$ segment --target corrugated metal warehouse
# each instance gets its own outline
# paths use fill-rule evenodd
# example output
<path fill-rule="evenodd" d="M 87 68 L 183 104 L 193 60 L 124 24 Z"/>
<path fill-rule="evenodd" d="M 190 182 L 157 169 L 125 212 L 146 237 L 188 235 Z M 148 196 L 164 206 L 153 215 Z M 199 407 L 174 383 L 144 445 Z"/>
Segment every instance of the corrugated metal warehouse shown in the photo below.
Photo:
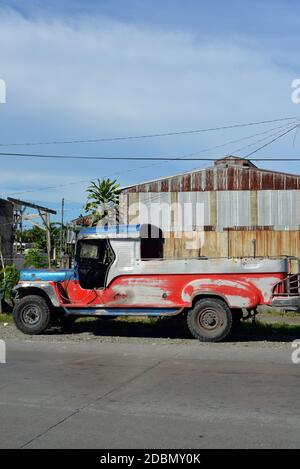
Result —
<path fill-rule="evenodd" d="M 165 257 L 195 257 L 199 256 L 220 257 L 267 256 L 290 255 L 300 256 L 300 176 L 276 172 L 258 168 L 251 161 L 237 157 L 227 157 L 214 162 L 213 167 L 163 178 L 123 188 L 120 201 L 121 218 L 124 223 L 152 223 L 160 226 L 167 235 L 164 252 Z"/>

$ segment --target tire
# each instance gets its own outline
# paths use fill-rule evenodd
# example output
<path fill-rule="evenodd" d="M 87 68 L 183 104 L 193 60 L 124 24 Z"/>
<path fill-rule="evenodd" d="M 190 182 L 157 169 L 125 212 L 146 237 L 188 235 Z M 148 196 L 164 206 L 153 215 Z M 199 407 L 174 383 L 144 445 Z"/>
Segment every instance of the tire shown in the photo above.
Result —
<path fill-rule="evenodd" d="M 13 312 L 13 317 L 17 328 L 21 331 L 26 334 L 34 335 L 39 334 L 43 332 L 48 328 L 50 321 L 50 309 L 46 301 L 43 297 L 36 295 L 29 295 L 22 298 L 18 301 L 14 307 Z"/>
<path fill-rule="evenodd" d="M 218 342 L 224 339 L 229 333 L 232 327 L 233 321 L 231 310 L 223 300 L 219 299 L 214 299 L 204 298 L 197 301 L 193 308 L 187 313 L 187 324 L 190 331 L 193 336 L 203 342 Z"/>

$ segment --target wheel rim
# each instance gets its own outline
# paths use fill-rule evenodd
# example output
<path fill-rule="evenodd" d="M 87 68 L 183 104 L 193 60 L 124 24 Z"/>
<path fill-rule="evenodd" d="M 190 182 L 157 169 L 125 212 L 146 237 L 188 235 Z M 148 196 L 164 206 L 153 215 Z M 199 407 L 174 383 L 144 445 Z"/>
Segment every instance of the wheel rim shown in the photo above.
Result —
<path fill-rule="evenodd" d="M 22 314 L 22 322 L 28 326 L 34 326 L 38 324 L 41 318 L 41 315 L 39 310 L 37 306 L 33 305 L 28 305 L 23 309 Z"/>
<path fill-rule="evenodd" d="M 216 310 L 209 308 L 208 308 L 204 310 L 198 315 L 198 322 L 199 326 L 205 330 L 205 331 L 210 332 L 215 330 L 223 325 L 223 322 L 220 314 Z"/>

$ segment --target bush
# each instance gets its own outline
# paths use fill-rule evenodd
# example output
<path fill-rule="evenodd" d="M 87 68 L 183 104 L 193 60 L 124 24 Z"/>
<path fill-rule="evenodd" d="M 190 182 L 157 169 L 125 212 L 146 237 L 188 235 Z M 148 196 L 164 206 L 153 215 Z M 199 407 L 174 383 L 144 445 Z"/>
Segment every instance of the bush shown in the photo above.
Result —
<path fill-rule="evenodd" d="M 38 248 L 31 248 L 33 249 L 28 249 L 25 253 L 24 259 L 25 259 L 24 265 L 25 267 L 29 267 L 40 268 L 47 267 L 47 263 L 44 256 Z"/>
<path fill-rule="evenodd" d="M 19 277 L 19 273 L 17 270 L 15 265 L 10 265 L 3 268 L 5 269 L 0 270 L 0 290 L 3 290 L 5 286 L 5 298 L 10 300 L 11 296 L 11 291 L 14 286 L 18 283 Z"/>

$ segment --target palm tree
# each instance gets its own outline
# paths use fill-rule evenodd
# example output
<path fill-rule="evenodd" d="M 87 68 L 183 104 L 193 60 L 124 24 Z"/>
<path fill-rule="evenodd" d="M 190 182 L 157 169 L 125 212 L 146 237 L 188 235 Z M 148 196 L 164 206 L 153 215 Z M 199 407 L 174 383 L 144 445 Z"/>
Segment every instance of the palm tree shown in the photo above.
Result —
<path fill-rule="evenodd" d="M 120 187 L 116 180 L 106 179 L 97 179 L 96 182 L 92 181 L 85 192 L 88 192 L 87 202 L 84 211 L 92 213 L 92 218 L 91 225 L 95 225 L 100 222 L 105 225 L 107 225 L 114 219 L 114 223 L 118 222 L 119 215 L 118 210 Z"/>

